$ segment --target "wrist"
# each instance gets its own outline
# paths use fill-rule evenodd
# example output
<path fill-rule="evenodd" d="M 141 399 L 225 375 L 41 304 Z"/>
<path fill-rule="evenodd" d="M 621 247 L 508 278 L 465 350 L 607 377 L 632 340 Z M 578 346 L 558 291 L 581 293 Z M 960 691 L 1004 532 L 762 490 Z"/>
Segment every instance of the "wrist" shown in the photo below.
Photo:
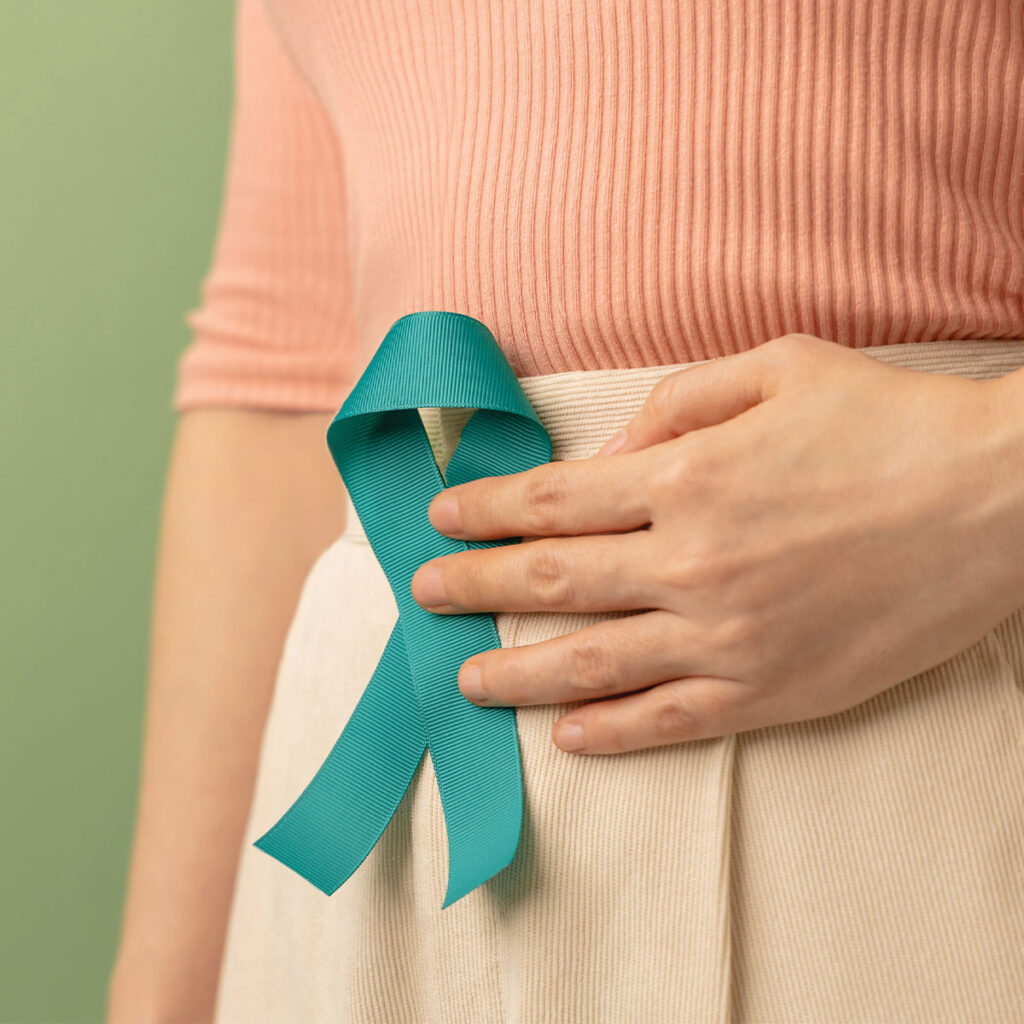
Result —
<path fill-rule="evenodd" d="M 1024 547 L 1024 370 L 1019 370 L 1004 376 L 980 383 L 985 415 L 981 419 L 986 425 L 986 477 L 990 484 L 988 492 L 992 497 L 993 523 L 998 524 L 994 534 L 1001 539 L 999 546 L 1013 575 L 1012 582 L 1018 606 L 1024 606 L 1024 562 L 1017 555 Z"/>
<path fill-rule="evenodd" d="M 1024 493 L 1024 368 L 1001 377 L 981 383 L 987 394 L 987 402 L 991 410 L 997 463 L 994 468 L 1009 483 L 1017 485 L 1018 492 Z"/>

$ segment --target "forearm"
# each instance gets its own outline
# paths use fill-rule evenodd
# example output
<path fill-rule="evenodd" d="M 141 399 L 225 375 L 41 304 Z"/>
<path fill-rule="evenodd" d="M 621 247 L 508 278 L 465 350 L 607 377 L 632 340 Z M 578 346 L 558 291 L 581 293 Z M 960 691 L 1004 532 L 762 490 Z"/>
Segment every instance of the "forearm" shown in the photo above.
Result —
<path fill-rule="evenodd" d="M 340 533 L 344 523 L 344 489 L 325 447 L 328 416 L 197 409 L 180 417 L 167 479 L 155 588 L 142 779 L 122 937 L 110 989 L 109 1019 L 135 1022 L 208 1020 L 211 1013 L 240 845 L 251 798 L 260 742 L 284 638 L 304 578 L 316 556 Z"/>

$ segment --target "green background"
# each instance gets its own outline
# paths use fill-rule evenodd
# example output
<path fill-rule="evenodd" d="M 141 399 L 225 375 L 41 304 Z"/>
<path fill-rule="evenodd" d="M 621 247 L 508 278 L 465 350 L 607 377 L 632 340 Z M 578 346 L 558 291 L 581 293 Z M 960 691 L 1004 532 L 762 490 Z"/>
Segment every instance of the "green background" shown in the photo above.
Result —
<path fill-rule="evenodd" d="M 232 84 L 232 2 L 212 0 L 38 0 L 22 3 L 5 0 L 0 6 L 0 475 L 3 484 L 0 584 L 0 1021 L 100 1021 L 117 934 L 136 789 L 153 563 L 160 501 L 173 424 L 171 396 L 177 359 L 189 337 L 183 316 L 196 302 L 212 248 L 223 180 Z"/>

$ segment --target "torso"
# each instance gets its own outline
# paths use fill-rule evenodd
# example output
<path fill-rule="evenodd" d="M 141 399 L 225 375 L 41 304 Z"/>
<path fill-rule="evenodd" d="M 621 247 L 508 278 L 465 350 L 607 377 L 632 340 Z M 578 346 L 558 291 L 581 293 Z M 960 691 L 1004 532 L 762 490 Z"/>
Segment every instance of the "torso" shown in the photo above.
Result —
<path fill-rule="evenodd" d="M 784 0 L 562 3 L 455 0 L 264 0 L 286 44 L 329 112 L 343 150 L 349 208 L 349 243 L 359 348 L 364 362 L 395 317 L 419 308 L 468 312 L 492 326 L 518 374 L 687 361 L 740 351 L 784 333 L 805 332 L 853 346 L 963 338 L 1024 338 L 1024 10 L 1018 0 L 824 0 L 815 4 Z"/>

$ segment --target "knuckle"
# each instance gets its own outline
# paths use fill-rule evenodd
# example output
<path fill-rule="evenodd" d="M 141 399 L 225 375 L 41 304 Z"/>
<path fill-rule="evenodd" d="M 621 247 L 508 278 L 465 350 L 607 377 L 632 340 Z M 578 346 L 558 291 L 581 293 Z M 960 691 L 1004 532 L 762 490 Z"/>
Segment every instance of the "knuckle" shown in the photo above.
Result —
<path fill-rule="evenodd" d="M 678 374 L 674 373 L 661 379 L 649 392 L 647 402 L 650 413 L 655 420 L 664 424 L 671 424 L 675 416 L 678 403 Z"/>
<path fill-rule="evenodd" d="M 720 587 L 731 581 L 737 572 L 735 556 L 719 542 L 709 537 L 698 534 L 679 544 L 673 552 L 662 561 L 660 572 L 662 582 L 685 589 L 698 589 L 708 587 Z"/>
<path fill-rule="evenodd" d="M 568 607 L 572 600 L 572 583 L 563 557 L 555 550 L 542 543 L 534 543 L 526 546 L 535 549 L 528 560 L 526 570 L 528 591 L 534 602 L 542 608 L 551 611 L 560 611 Z"/>
<path fill-rule="evenodd" d="M 585 692 L 605 690 L 609 684 L 610 664 L 607 648 L 595 638 L 577 634 L 573 641 L 570 668 L 573 688 Z"/>
<path fill-rule="evenodd" d="M 684 486 L 684 472 L 682 466 L 683 459 L 675 457 L 661 457 L 652 466 L 648 477 L 647 486 L 652 497 L 657 501 L 674 502 Z"/>
<path fill-rule="evenodd" d="M 650 492 L 654 498 L 676 503 L 683 495 L 691 496 L 703 488 L 706 475 L 705 463 L 690 435 L 683 435 L 668 443 L 653 464 L 648 477 Z"/>
<path fill-rule="evenodd" d="M 781 370 L 793 372 L 806 365 L 807 361 L 820 353 L 825 342 L 811 335 L 795 333 L 778 336 L 762 346 L 769 366 L 774 366 Z"/>
<path fill-rule="evenodd" d="M 711 646 L 718 650 L 745 650 L 749 648 L 758 646 L 759 639 L 755 617 L 744 614 L 738 614 L 721 620 L 709 629 L 709 638 Z"/>
<path fill-rule="evenodd" d="M 720 727 L 728 724 L 742 703 L 738 691 L 719 684 L 713 684 L 702 689 L 700 693 L 701 718 L 705 725 L 713 725 Z"/>
<path fill-rule="evenodd" d="M 564 473 L 557 463 L 550 463 L 527 475 L 525 482 L 523 517 L 528 534 L 532 536 L 544 536 L 556 532 L 559 516 L 566 499 L 566 486 Z"/>
<path fill-rule="evenodd" d="M 816 340 L 809 335 L 798 333 L 789 333 L 772 339 L 767 343 L 775 354 L 786 356 L 797 356 L 813 347 Z"/>
<path fill-rule="evenodd" d="M 672 588 L 690 589 L 696 587 L 702 582 L 700 572 L 702 564 L 695 546 L 692 541 L 681 543 L 657 563 L 656 572 L 661 583 Z"/>
<path fill-rule="evenodd" d="M 698 735 L 701 727 L 701 721 L 693 708 L 691 700 L 679 691 L 669 688 L 660 695 L 653 710 L 652 721 L 657 737 L 664 739 L 681 739 Z"/>

